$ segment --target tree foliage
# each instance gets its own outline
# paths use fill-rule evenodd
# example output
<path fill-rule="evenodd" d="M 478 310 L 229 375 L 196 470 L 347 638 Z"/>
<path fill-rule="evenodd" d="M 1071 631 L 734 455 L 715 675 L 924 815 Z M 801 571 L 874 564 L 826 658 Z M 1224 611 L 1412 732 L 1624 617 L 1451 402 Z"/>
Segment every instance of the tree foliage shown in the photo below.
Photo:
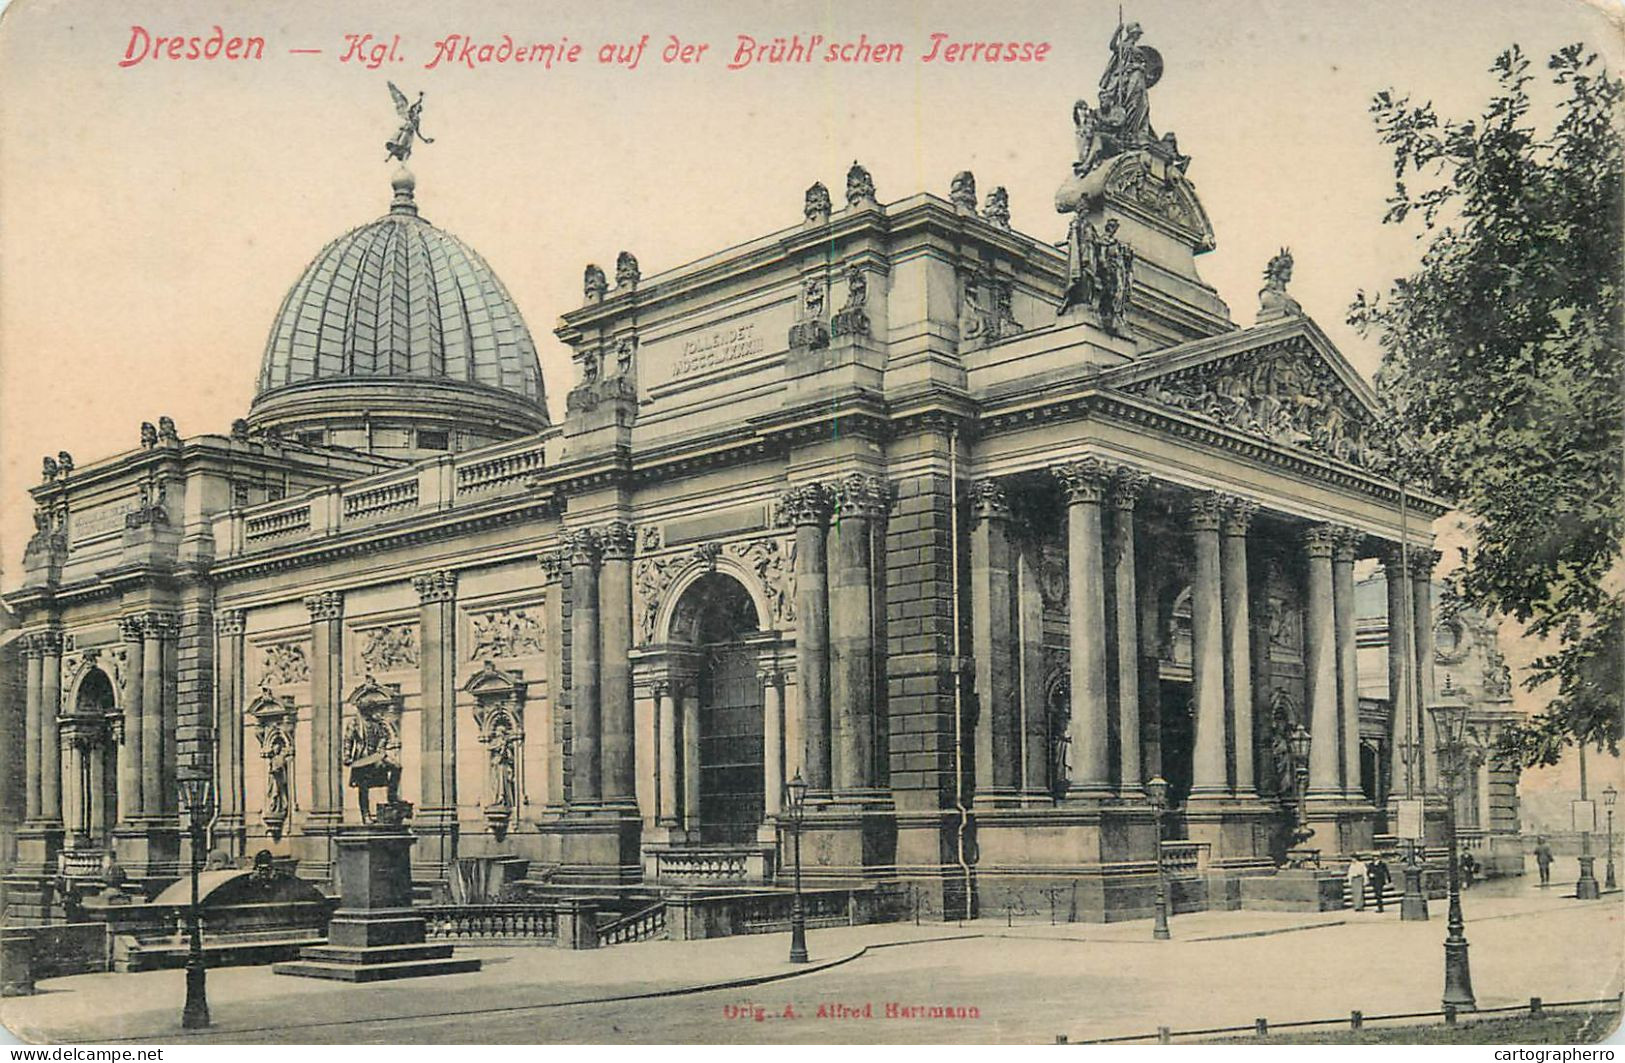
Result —
<path fill-rule="evenodd" d="M 1525 684 L 1550 696 L 1546 710 L 1507 733 L 1502 752 L 1526 764 L 1555 762 L 1565 744 L 1584 741 L 1617 751 L 1620 732 L 1625 606 L 1621 598 L 1622 470 L 1625 376 L 1621 352 L 1622 146 L 1618 105 L 1625 88 L 1578 44 L 1553 54 L 1547 65 L 1558 102 L 1547 130 L 1538 131 L 1528 86 L 1537 79 L 1521 50 L 1513 46 L 1492 64 L 1499 88 L 1478 121 L 1442 119 L 1430 104 L 1380 92 L 1371 107 L 1382 142 L 1393 148 L 1396 186 L 1384 222 L 1417 225 L 1428 244 L 1417 270 L 1377 298 L 1361 292 L 1350 308 L 1349 323 L 1379 341 L 1384 355 L 1377 386 L 1392 415 L 1426 456 L 1434 486 L 1466 511 L 1473 535 L 1454 580 L 1463 599 L 1493 614 L 1509 615 L 1557 648 L 1536 661 Z"/>

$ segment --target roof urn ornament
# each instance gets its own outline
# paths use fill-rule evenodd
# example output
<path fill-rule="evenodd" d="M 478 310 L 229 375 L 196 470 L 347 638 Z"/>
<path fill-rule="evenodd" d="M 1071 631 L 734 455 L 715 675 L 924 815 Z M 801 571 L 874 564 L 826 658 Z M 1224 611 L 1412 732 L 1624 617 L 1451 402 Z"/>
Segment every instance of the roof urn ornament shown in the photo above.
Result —
<path fill-rule="evenodd" d="M 623 250 L 618 254 L 616 262 L 616 287 L 635 287 L 639 282 L 641 275 L 637 259 L 629 252 Z"/>
<path fill-rule="evenodd" d="M 1290 249 L 1282 248 L 1268 263 L 1264 272 L 1265 287 L 1259 291 L 1260 306 L 1257 318 L 1258 323 L 1292 317 L 1303 316 L 1303 309 L 1297 300 L 1288 294 L 1287 287 L 1292 277 L 1294 262 Z"/>
<path fill-rule="evenodd" d="M 982 211 L 983 217 L 997 227 L 1008 230 L 1011 226 L 1008 192 L 1004 186 L 998 186 L 988 193 Z"/>
<path fill-rule="evenodd" d="M 827 187 L 821 182 L 816 182 L 806 190 L 804 200 L 804 216 L 807 223 L 818 224 L 828 221 L 832 210 L 832 201 Z"/>
<path fill-rule="evenodd" d="M 877 206 L 875 184 L 868 170 L 855 160 L 848 171 L 846 179 L 846 197 L 849 208 Z"/>
<path fill-rule="evenodd" d="M 974 174 L 967 169 L 955 175 L 951 182 L 949 198 L 956 208 L 974 215 L 977 209 L 976 183 Z"/>
<path fill-rule="evenodd" d="M 595 264 L 590 264 L 585 267 L 583 283 L 584 295 L 588 302 L 601 302 L 608 289 L 608 284 L 604 270 Z"/>

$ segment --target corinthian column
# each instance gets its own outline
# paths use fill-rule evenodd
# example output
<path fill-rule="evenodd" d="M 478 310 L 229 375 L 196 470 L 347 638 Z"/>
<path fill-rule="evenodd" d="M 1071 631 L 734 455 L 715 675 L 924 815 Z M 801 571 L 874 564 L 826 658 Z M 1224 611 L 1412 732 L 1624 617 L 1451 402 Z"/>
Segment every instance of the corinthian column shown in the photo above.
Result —
<path fill-rule="evenodd" d="M 215 614 L 219 676 L 217 711 L 219 812 L 221 828 L 228 838 L 235 854 L 241 841 L 244 824 L 244 745 L 243 724 L 245 680 L 244 670 L 246 617 L 241 609 L 225 609 Z M 121 762 L 121 786 L 125 781 L 122 777 L 124 766 Z"/>
<path fill-rule="evenodd" d="M 1236 791 L 1239 797 L 1253 797 L 1257 794 L 1254 763 L 1255 735 L 1252 673 L 1251 622 L 1248 596 L 1249 592 L 1247 534 L 1256 506 L 1251 500 L 1230 499 L 1224 514 L 1221 531 L 1221 575 L 1223 608 L 1225 673 L 1227 682 L 1226 698 L 1234 728 Z"/>
<path fill-rule="evenodd" d="M 1110 791 L 1106 658 L 1103 634 L 1105 627 L 1104 583 L 1101 505 L 1110 470 L 1096 458 L 1087 458 L 1052 470 L 1066 490 L 1068 502 L 1068 560 L 1071 717 L 1069 735 L 1072 757 L 1069 793 L 1087 797 L 1106 796 Z"/>
<path fill-rule="evenodd" d="M 1136 580 L 1136 551 L 1134 511 L 1138 497 L 1148 482 L 1148 477 L 1126 466 L 1119 469 L 1113 485 L 1112 500 L 1114 531 L 1114 547 L 1111 555 L 1116 641 L 1116 665 L 1118 681 L 1118 714 L 1120 741 L 1119 789 L 1121 793 L 1135 798 L 1143 793 L 1142 737 L 1139 644 L 1139 613 Z"/>
<path fill-rule="evenodd" d="M 1191 587 L 1192 633 L 1192 695 L 1195 717 L 1195 729 L 1191 797 L 1219 796 L 1229 792 L 1226 757 L 1225 662 L 1222 610 L 1220 528 L 1224 499 L 1215 493 L 1199 494 L 1191 503 L 1190 520 L 1194 564 Z"/>
<path fill-rule="evenodd" d="M 838 791 L 863 791 L 875 784 L 875 682 L 871 523 L 884 515 L 885 484 L 876 477 L 853 474 L 843 478 L 838 490 L 837 521 L 831 532 L 835 557 L 830 572 L 830 689 L 834 787 Z"/>
<path fill-rule="evenodd" d="M 62 638 L 61 631 L 47 630 L 38 635 L 40 650 L 40 774 L 41 778 L 40 801 L 40 819 L 57 826 L 62 822 L 61 752 L 58 718 L 61 707 L 60 693 Z"/>
<path fill-rule="evenodd" d="M 419 624 L 419 660 L 421 695 L 419 808 L 417 828 L 435 838 L 414 854 L 420 862 L 444 865 L 453 858 L 453 846 L 445 834 L 456 831 L 456 751 L 455 606 L 458 576 L 455 571 L 441 569 L 417 575 L 411 581 L 420 601 Z"/>
<path fill-rule="evenodd" d="M 978 712 L 975 739 L 976 800 L 983 801 L 1013 796 L 1020 783 L 1020 704 L 1015 687 L 1016 674 L 1011 562 L 1008 534 L 1010 512 L 1003 488 L 997 481 L 985 480 L 972 484 L 970 491 L 973 522 L 970 539 L 972 632 Z"/>
<path fill-rule="evenodd" d="M 21 641 L 25 665 L 25 770 L 26 774 L 25 813 L 27 822 L 34 823 L 41 819 L 42 763 L 41 745 L 44 735 L 42 708 L 41 641 L 37 635 L 26 635 Z"/>
<path fill-rule="evenodd" d="M 543 574 L 544 645 L 546 657 L 547 696 L 542 705 L 543 713 L 538 722 L 538 730 L 547 743 L 545 789 L 547 809 L 558 809 L 565 804 L 564 735 L 563 606 L 563 574 L 568 560 L 563 550 L 555 549 L 543 552 L 538 558 Z"/>
<path fill-rule="evenodd" d="M 119 818 L 122 826 L 133 826 L 145 813 L 143 786 L 144 694 L 144 655 L 143 624 L 139 615 L 121 617 L 119 625 L 126 652 L 126 680 L 122 697 L 124 722 L 123 739 L 118 755 Z"/>
<path fill-rule="evenodd" d="M 335 825 L 343 819 L 342 744 L 342 594 L 333 590 L 306 597 L 304 601 L 311 619 L 310 691 L 312 702 L 312 807 L 309 818 L 312 826 Z"/>
<path fill-rule="evenodd" d="M 632 593 L 630 564 L 634 542 L 632 526 L 624 521 L 612 521 L 600 531 L 601 563 L 599 589 L 599 615 L 601 632 L 602 758 L 603 799 L 609 803 L 628 806 L 636 803 L 634 703 L 630 655 L 632 640 Z"/>
<path fill-rule="evenodd" d="M 177 798 L 165 792 L 165 768 L 164 761 L 166 743 L 165 710 L 164 641 L 173 626 L 173 618 L 163 613 L 147 613 L 142 618 L 142 716 L 141 720 L 142 786 L 144 813 L 149 817 L 162 817 Z"/>
<path fill-rule="evenodd" d="M 1357 548 L 1364 536 L 1352 528 L 1336 528 L 1333 547 L 1332 566 L 1339 714 L 1341 719 L 1343 788 L 1346 799 L 1353 801 L 1366 801 L 1360 786 L 1359 731 L 1356 625 L 1353 570 Z"/>
<path fill-rule="evenodd" d="M 1432 793 L 1439 783 L 1433 752 L 1439 746 L 1430 708 L 1435 703 L 1434 668 L 1434 628 L 1432 598 L 1432 571 L 1441 556 L 1438 551 L 1425 547 L 1412 547 L 1410 555 L 1409 574 L 1412 581 L 1412 595 L 1416 685 L 1418 700 L 1418 731 L 1421 741 L 1419 753 L 1418 784 L 1425 787 L 1425 792 Z"/>
<path fill-rule="evenodd" d="M 1411 683 L 1410 627 L 1412 618 L 1408 603 L 1407 584 L 1408 574 L 1403 563 L 1403 547 L 1390 544 L 1384 551 L 1382 559 L 1386 587 L 1388 688 L 1390 709 L 1388 750 L 1389 766 L 1389 797 L 1410 798 L 1421 780 L 1406 763 L 1405 747 L 1417 737 L 1417 723 Z"/>
<path fill-rule="evenodd" d="M 1306 669 L 1312 736 L 1309 769 L 1309 797 L 1329 798 L 1340 797 L 1339 719 L 1333 595 L 1332 555 L 1335 533 L 1330 525 L 1317 525 L 1306 530 L 1303 537 L 1307 564 L 1307 587 L 1305 617 Z"/>
<path fill-rule="evenodd" d="M 566 533 L 572 568 L 572 664 L 573 777 L 572 804 L 590 804 L 599 802 L 602 796 L 600 639 L 598 570 L 600 554 L 599 535 L 588 528 Z"/>
<path fill-rule="evenodd" d="M 821 483 L 805 483 L 786 490 L 781 497 L 781 511 L 796 530 L 796 630 L 797 678 L 802 725 L 804 780 L 812 792 L 827 793 L 831 785 L 829 662 L 829 594 L 827 574 L 826 529 L 833 503 L 831 492 Z"/>

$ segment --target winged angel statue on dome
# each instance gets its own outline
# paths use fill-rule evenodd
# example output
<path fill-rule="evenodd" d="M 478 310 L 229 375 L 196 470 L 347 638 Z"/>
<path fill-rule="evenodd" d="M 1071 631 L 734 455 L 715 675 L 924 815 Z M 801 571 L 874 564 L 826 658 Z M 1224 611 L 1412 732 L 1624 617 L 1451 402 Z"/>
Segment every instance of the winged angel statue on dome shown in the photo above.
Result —
<path fill-rule="evenodd" d="M 421 133 L 420 122 L 423 103 L 423 93 L 419 91 L 418 100 L 410 103 L 404 93 L 391 81 L 387 84 L 402 123 L 394 137 L 386 143 L 387 157 L 396 159 L 404 164 L 411 154 L 415 138 L 425 143 L 434 143 L 433 139 Z"/>

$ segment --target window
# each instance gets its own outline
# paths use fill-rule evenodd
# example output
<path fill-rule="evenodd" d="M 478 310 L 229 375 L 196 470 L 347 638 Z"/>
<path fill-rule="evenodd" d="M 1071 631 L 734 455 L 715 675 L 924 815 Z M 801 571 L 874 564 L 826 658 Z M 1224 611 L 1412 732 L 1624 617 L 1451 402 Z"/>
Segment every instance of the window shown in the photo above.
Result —
<path fill-rule="evenodd" d="M 417 434 L 418 448 L 426 450 L 449 450 L 449 432 L 444 430 L 419 430 Z"/>
<path fill-rule="evenodd" d="M 323 430 L 300 431 L 296 437 L 299 442 L 306 445 L 319 446 L 323 444 L 325 440 L 325 434 Z"/>

